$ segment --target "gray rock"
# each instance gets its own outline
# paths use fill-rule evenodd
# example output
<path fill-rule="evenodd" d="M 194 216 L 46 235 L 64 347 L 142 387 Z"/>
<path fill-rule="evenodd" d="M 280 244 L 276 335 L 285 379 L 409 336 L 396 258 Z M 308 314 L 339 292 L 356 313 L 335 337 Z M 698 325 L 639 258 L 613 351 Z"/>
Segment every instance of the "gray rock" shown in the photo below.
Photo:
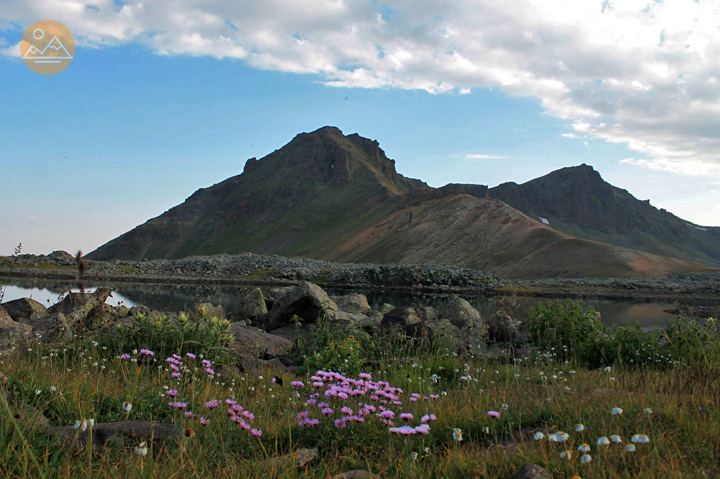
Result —
<path fill-rule="evenodd" d="M 339 308 L 319 286 L 305 281 L 302 281 L 294 288 L 286 292 L 276 300 L 268 315 L 267 325 L 266 329 L 271 330 L 279 328 L 292 321 L 295 315 L 304 321 L 316 321 L 321 314 L 325 314 L 331 319 L 335 318 Z"/>
<path fill-rule="evenodd" d="M 298 468 L 302 468 L 312 461 L 316 459 L 319 455 L 318 449 L 307 449 L 303 448 L 293 453 L 286 455 L 272 458 L 273 467 L 290 467 L 294 464 Z"/>
<path fill-rule="evenodd" d="M 474 308 L 465 300 L 455 295 L 452 295 L 449 300 L 443 313 L 443 318 L 448 320 L 454 325 L 460 328 L 464 327 L 468 321 L 472 321 L 484 324 L 483 320 L 479 312 Z"/>
<path fill-rule="evenodd" d="M 243 320 L 254 324 L 258 324 L 264 319 L 268 312 L 266 301 L 260 288 L 256 288 L 244 296 L 241 302 L 229 315 L 229 319 L 234 322 Z"/>
<path fill-rule="evenodd" d="M 383 314 L 385 314 L 391 311 L 396 307 L 391 304 L 385 303 L 380 307 L 379 311 Z"/>
<path fill-rule="evenodd" d="M 2 304 L 2 306 L 12 318 L 14 321 L 30 324 L 35 320 L 49 315 L 48 309 L 42 304 L 37 301 L 30 298 L 21 298 L 16 300 L 10 301 Z"/>
<path fill-rule="evenodd" d="M 437 321 L 440 316 L 437 310 L 431 307 L 418 307 L 420 308 L 415 308 L 422 321 L 427 322 Z"/>
<path fill-rule="evenodd" d="M 95 321 L 98 311 L 102 311 L 106 309 L 103 305 L 113 290 L 106 288 L 99 288 L 93 293 L 70 293 L 60 302 L 54 305 L 48 310 L 51 315 L 36 319 L 30 323 L 34 332 L 40 334 L 45 341 L 53 341 L 57 339 L 69 339 L 81 331 L 90 329 L 99 323 Z"/>
<path fill-rule="evenodd" d="M 312 335 L 316 327 L 316 323 L 309 323 L 305 322 L 298 325 L 292 324 L 288 324 L 280 328 L 268 332 L 268 334 L 279 336 L 293 342 L 296 338 L 304 338 Z"/>
<path fill-rule="evenodd" d="M 243 326 L 236 323 L 234 323 L 229 327 L 234 336 L 233 342 L 230 346 L 231 352 L 240 359 L 255 359 L 270 355 L 276 357 L 281 357 L 286 355 L 292 351 L 293 347 L 293 343 L 287 339 L 276 335 L 267 333 L 257 328 Z"/>
<path fill-rule="evenodd" d="M 447 348 L 456 352 L 461 352 L 463 344 L 462 334 L 460 329 L 446 320 L 439 320 L 426 323 L 430 338 L 434 345 Z"/>
<path fill-rule="evenodd" d="M 512 319 L 504 310 L 500 310 L 488 319 L 487 323 L 489 339 L 493 341 L 505 342 L 512 341 L 520 336 L 520 322 Z"/>
<path fill-rule="evenodd" d="M 348 312 L 344 311 L 339 311 L 335 316 L 335 321 L 343 323 L 347 326 L 360 322 L 365 322 L 369 319 L 365 314 Z"/>
<path fill-rule="evenodd" d="M 99 303 L 105 303 L 112 292 L 112 289 L 106 288 L 98 288 L 94 293 L 69 293 L 58 303 L 49 308 L 49 314 L 61 313 L 66 315 L 81 312 L 88 312 Z"/>
<path fill-rule="evenodd" d="M 423 324 L 415 309 L 407 307 L 397 307 L 385 314 L 380 325 L 382 328 L 391 329 L 399 325 L 406 334 L 412 337 L 418 337 L 422 334 Z"/>
<path fill-rule="evenodd" d="M 337 305 L 340 310 L 352 313 L 364 313 L 371 309 L 368 303 L 367 297 L 365 295 L 357 293 L 353 293 L 343 296 L 332 296 L 330 297 Z"/>
<path fill-rule="evenodd" d="M 539 466 L 534 464 L 528 463 L 523 466 L 513 477 L 513 479 L 552 479 L 552 475 L 548 471 L 543 468 Z"/>
<path fill-rule="evenodd" d="M 353 470 L 351 471 L 345 472 L 331 477 L 330 479 L 378 479 L 381 477 L 365 470 Z"/>
<path fill-rule="evenodd" d="M 12 347 L 23 343 L 30 339 L 32 334 L 32 327 L 27 324 L 15 322 L 4 309 L 0 309 L 0 351 L 8 350 Z"/>

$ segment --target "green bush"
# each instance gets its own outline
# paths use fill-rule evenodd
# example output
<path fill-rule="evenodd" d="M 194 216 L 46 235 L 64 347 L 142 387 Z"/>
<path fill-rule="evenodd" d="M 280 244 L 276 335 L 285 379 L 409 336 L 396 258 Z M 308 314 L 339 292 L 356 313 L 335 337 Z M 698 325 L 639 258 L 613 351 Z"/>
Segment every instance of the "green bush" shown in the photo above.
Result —
<path fill-rule="evenodd" d="M 527 316 L 527 323 L 533 344 L 538 346 L 554 353 L 556 359 L 561 360 L 573 359 L 580 363 L 595 366 L 608 362 L 605 357 L 608 337 L 607 327 L 600 321 L 600 314 L 591 307 L 584 309 L 581 302 L 570 300 L 564 301 L 551 301 L 543 303 L 529 309 Z"/>
<path fill-rule="evenodd" d="M 207 314 L 202 308 L 192 313 L 141 313 L 134 317 L 131 324 L 119 323 L 115 325 L 116 334 L 108 338 L 103 338 L 104 345 L 116 353 L 126 353 L 131 350 L 138 349 L 150 349 L 160 356 L 167 357 L 173 354 L 184 354 L 188 352 L 203 356 L 221 364 L 227 362 L 229 358 L 229 347 L 233 339 L 229 321 Z"/>
<path fill-rule="evenodd" d="M 695 364 L 702 361 L 720 357 L 720 345 L 717 326 L 712 319 L 702 322 L 686 318 L 675 319 L 666 330 L 658 329 L 644 329 L 638 322 L 622 326 L 608 327 L 601 322 L 599 313 L 591 307 L 584 309 L 580 301 L 566 300 L 545 302 L 528 310 L 527 321 L 533 343 L 551 353 L 554 360 L 568 360 L 582 366 L 597 367 L 619 363 L 634 367 L 638 366 L 664 368 Z"/>

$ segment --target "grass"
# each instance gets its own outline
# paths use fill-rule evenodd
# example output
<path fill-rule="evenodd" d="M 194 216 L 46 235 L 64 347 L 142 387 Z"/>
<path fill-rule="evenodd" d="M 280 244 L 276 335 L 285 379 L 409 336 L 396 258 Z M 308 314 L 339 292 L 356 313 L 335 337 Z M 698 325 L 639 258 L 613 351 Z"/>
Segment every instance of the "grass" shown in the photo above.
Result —
<path fill-rule="evenodd" d="M 163 357 L 149 357 L 128 351 L 137 363 L 117 357 L 93 342 L 74 342 L 59 348 L 37 344 L 0 361 L 0 371 L 7 377 L 2 387 L 17 418 L 16 424 L 6 410 L 0 417 L 0 477 L 211 477 L 326 477 L 360 467 L 385 477 L 511 477 L 525 463 L 532 462 L 550 470 L 555 477 L 612 478 L 717 477 L 720 472 L 720 364 L 703 362 L 661 370 L 654 368 L 585 369 L 573 364 L 553 361 L 551 352 L 504 364 L 486 359 L 438 352 L 404 357 L 381 356 L 373 368 L 364 367 L 374 378 L 403 388 L 402 404 L 385 406 L 416 415 L 437 414 L 428 435 L 392 435 L 376 416 L 369 416 L 365 422 L 337 429 L 331 420 L 342 416 L 335 413 L 315 428 L 298 426 L 297 414 L 313 408 L 305 403 L 314 390 L 308 377 L 299 378 L 307 385 L 297 390 L 289 384 L 298 378 L 282 372 L 283 386 L 272 383 L 273 371 L 241 374 L 216 369 L 216 376 L 208 376 L 197 360 L 182 358 L 187 368 L 180 379 L 171 379 Z M 107 422 L 129 419 L 174 423 L 194 430 L 195 436 L 183 441 L 171 440 L 151 448 L 146 458 L 134 454 L 135 443 L 94 451 L 73 451 L 48 437 L 37 424 L 41 413 L 54 425 L 70 425 L 82 417 Z M 257 438 L 228 420 L 225 405 L 212 411 L 203 406 L 206 400 L 233 398 L 256 416 L 251 426 L 264 432 Z M 320 457 L 303 468 L 272 466 L 271 458 L 303 447 L 318 448 Z M 211 420 L 206 428 L 168 405 L 167 388 L 179 390 L 178 400 L 188 402 L 188 409 Z M 547 435 L 561 429 L 571 436 L 565 444 L 531 439 L 538 429 Z M 648 434 L 650 443 L 637 445 L 637 452 L 624 451 L 634 434 Z M 582 443 L 590 443 L 592 462 L 581 465 L 577 448 Z M 602 447 L 595 445 L 599 436 L 621 435 L 623 443 Z M 410 393 L 439 398 L 409 402 Z M 453 441 L 452 428 L 462 429 L 463 442 Z M 121 410 L 123 400 L 135 405 L 129 415 Z M 573 451 L 570 461 L 559 457 L 563 450 Z M 357 400 L 349 399 L 346 405 L 357 411 Z M 496 420 L 486 414 L 491 410 L 502 413 Z M 610 414 L 615 406 L 624 409 L 622 415 Z M 341 400 L 330 400 L 332 406 L 339 411 Z M 574 431 L 579 422 L 586 426 L 583 432 Z"/>
<path fill-rule="evenodd" d="M 53 264 L 42 262 L 38 262 L 31 264 L 19 264 L 14 262 L 10 258 L 4 257 L 0 259 L 0 268 L 8 268 L 12 267 L 16 268 L 29 269 L 57 270 L 57 269 L 64 270 L 76 270 L 76 267 L 64 266 L 60 266 Z"/>
<path fill-rule="evenodd" d="M 277 269 L 269 268 L 271 269 L 264 269 L 255 271 L 241 278 L 243 279 L 250 280 L 261 280 L 273 278 L 277 271 Z"/>

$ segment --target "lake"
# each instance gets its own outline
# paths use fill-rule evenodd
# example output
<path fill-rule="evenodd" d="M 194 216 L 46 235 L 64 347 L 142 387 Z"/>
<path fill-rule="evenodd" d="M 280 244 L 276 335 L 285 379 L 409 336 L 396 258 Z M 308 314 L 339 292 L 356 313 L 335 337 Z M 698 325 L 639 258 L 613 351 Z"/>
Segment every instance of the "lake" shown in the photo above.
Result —
<path fill-rule="evenodd" d="M 105 283 L 97 285 L 115 288 L 112 297 L 108 299 L 108 304 L 129 306 L 142 305 L 159 310 L 180 311 L 189 308 L 197 300 L 223 306 L 228 312 L 235 308 L 250 287 L 202 285 L 198 286 L 137 283 Z M 663 311 L 674 306 L 669 302 L 635 302 L 607 300 L 585 299 L 581 302 L 600 312 L 604 322 L 609 325 L 623 325 L 635 320 L 644 326 L 667 326 L 675 316 Z M 33 280 L 10 278 L 0 278 L 0 282 L 5 288 L 4 302 L 24 297 L 30 297 L 48 306 L 57 302 L 69 291 L 78 291 L 74 283 L 50 280 Z M 510 316 L 524 321 L 527 309 L 549 299 L 520 297 L 515 298 L 464 296 L 484 317 L 489 317 L 503 305 Z M 424 294 L 418 295 L 402 292 L 390 292 L 364 291 L 371 307 L 376 309 L 386 302 L 398 306 L 430 306 L 442 312 L 449 295 Z M 325 288 L 329 294 L 348 294 L 348 291 L 336 291 L 331 288 Z"/>

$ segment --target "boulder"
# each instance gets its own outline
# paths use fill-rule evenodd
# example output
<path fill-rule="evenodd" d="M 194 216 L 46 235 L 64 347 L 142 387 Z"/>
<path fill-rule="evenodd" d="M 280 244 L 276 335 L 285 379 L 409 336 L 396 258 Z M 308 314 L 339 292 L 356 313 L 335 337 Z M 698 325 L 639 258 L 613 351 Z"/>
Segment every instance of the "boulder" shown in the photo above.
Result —
<path fill-rule="evenodd" d="M 438 320 L 440 316 L 437 310 L 431 307 L 420 307 L 415 309 L 422 321 L 426 322 L 430 322 Z"/>
<path fill-rule="evenodd" d="M 366 296 L 358 293 L 353 293 L 343 296 L 332 296 L 330 297 L 337 305 L 340 310 L 351 313 L 365 313 L 371 309 Z"/>
<path fill-rule="evenodd" d="M 184 430 L 172 424 L 157 424 L 144 421 L 124 421 L 113 423 L 96 423 L 92 430 L 92 440 L 94 448 L 101 448 L 114 443 L 119 438 L 125 438 L 136 444 L 145 441 L 155 444 L 170 438 L 182 438 L 195 434 L 190 430 Z M 61 437 L 64 447 L 74 451 L 88 443 L 88 431 L 82 432 L 71 426 L 60 426 L 58 427 L 50 427 L 47 431 L 48 435 Z"/>
<path fill-rule="evenodd" d="M 385 314 L 381 322 L 380 327 L 387 329 L 391 329 L 399 325 L 406 334 L 412 337 L 418 337 L 421 335 L 423 327 L 423 323 L 415 309 L 407 307 L 397 307 Z"/>
<path fill-rule="evenodd" d="M 7 350 L 16 345 L 26 341 L 31 338 L 32 328 L 30 325 L 14 321 L 6 311 L 0 306 L 0 351 Z"/>
<path fill-rule="evenodd" d="M 363 316 L 360 320 L 354 322 L 351 326 L 352 329 L 361 329 L 366 331 L 371 332 L 379 328 L 383 319 L 384 315 L 378 311 L 371 310 L 366 313 Z"/>
<path fill-rule="evenodd" d="M 239 305 L 230 313 L 229 318 L 232 322 L 243 321 L 247 321 L 253 324 L 258 324 L 264 319 L 268 312 L 266 301 L 260 288 L 254 288 L 251 292 L 244 296 Z"/>
<path fill-rule="evenodd" d="M 541 467 L 537 465 L 530 463 L 526 463 L 513 477 L 513 479 L 552 479 L 552 475 L 548 471 Z"/>
<path fill-rule="evenodd" d="M 379 309 L 379 311 L 383 314 L 385 314 L 396 308 L 392 304 L 384 303 Z"/>
<path fill-rule="evenodd" d="M 30 324 L 35 320 L 49 315 L 48 309 L 42 304 L 37 301 L 30 298 L 21 298 L 16 300 L 10 301 L 2 304 L 3 307 L 14 321 Z"/>
<path fill-rule="evenodd" d="M 430 338 L 435 346 L 445 347 L 455 352 L 461 352 L 463 344 L 462 334 L 460 329 L 456 326 L 452 325 L 448 320 L 440 320 L 426 323 Z"/>
<path fill-rule="evenodd" d="M 341 323 L 343 326 L 348 327 L 353 325 L 356 323 L 362 323 L 367 322 L 368 318 L 365 314 L 359 313 L 354 313 L 343 311 L 338 311 L 335 317 L 332 321 Z"/>
<path fill-rule="evenodd" d="M 69 293 L 58 303 L 49 308 L 48 313 L 50 314 L 61 313 L 65 315 L 77 313 L 86 315 L 92 308 L 101 303 L 105 303 L 112 292 L 112 289 L 106 288 L 98 288 L 94 293 Z"/>
<path fill-rule="evenodd" d="M 85 330 L 89 330 L 96 326 L 100 327 L 103 319 L 107 320 L 112 309 L 108 306 L 103 306 L 113 290 L 106 288 L 99 288 L 93 293 L 68 293 L 62 301 L 49 308 L 49 315 L 37 319 L 31 322 L 32 329 L 46 341 L 53 341 L 57 339 L 71 339 L 73 335 Z"/>
<path fill-rule="evenodd" d="M 273 307 L 268 314 L 266 329 L 271 330 L 279 328 L 292 321 L 295 315 L 304 321 L 316 321 L 321 314 L 325 314 L 331 319 L 335 318 L 339 309 L 335 303 L 329 297 L 319 286 L 305 281 L 302 281 L 294 288 L 286 292 L 275 300 Z"/>
<path fill-rule="evenodd" d="M 241 359 L 255 359 L 269 356 L 276 357 L 281 357 L 286 355 L 292 351 L 293 347 L 293 343 L 287 339 L 276 335 L 267 333 L 257 328 L 243 326 L 237 323 L 232 323 L 229 330 L 234 334 L 234 339 L 230 347 L 231 353 Z"/>
<path fill-rule="evenodd" d="M 305 338 L 312 335 L 315 331 L 316 323 L 301 323 L 297 325 L 293 324 L 288 324 L 280 328 L 268 332 L 268 334 L 279 336 L 293 342 L 296 338 Z"/>
<path fill-rule="evenodd" d="M 503 310 L 499 310 L 487 320 L 488 336 L 490 340 L 498 342 L 507 342 L 512 341 L 518 338 L 520 334 L 519 328 L 521 323 L 513 319 Z"/>
<path fill-rule="evenodd" d="M 483 320 L 479 312 L 474 308 L 465 300 L 455 295 L 452 295 L 449 300 L 444 310 L 442 317 L 457 327 L 462 328 L 470 321 L 484 324 Z"/>

